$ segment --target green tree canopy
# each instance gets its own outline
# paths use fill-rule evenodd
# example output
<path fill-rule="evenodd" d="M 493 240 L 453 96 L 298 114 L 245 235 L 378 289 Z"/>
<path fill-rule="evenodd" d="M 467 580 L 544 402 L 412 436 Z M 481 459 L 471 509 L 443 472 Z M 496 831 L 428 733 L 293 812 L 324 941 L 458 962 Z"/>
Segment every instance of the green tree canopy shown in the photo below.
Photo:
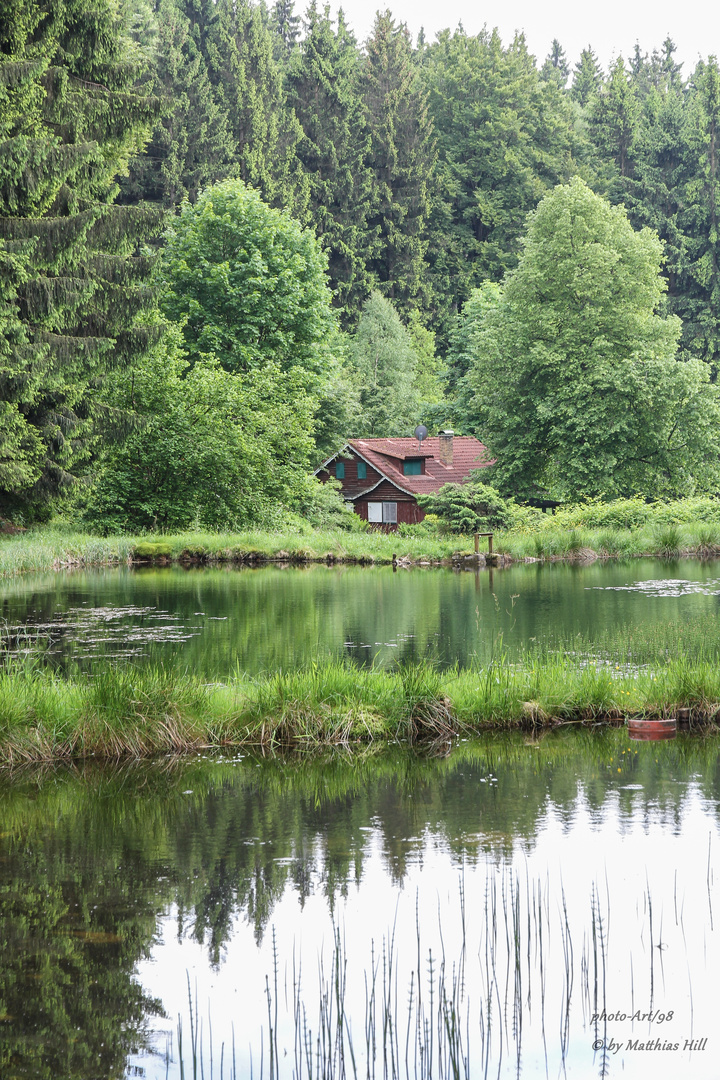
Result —
<path fill-rule="evenodd" d="M 367 263 L 371 250 L 371 234 L 368 223 L 373 195 L 372 173 L 368 164 L 369 138 L 363 105 L 358 88 L 360 57 L 355 41 L 339 13 L 337 31 L 333 27 L 327 7 L 321 15 L 313 2 L 305 15 L 306 31 L 302 44 L 295 48 L 286 81 L 289 101 L 302 128 L 302 136 L 296 148 L 306 177 L 309 196 L 309 212 L 313 227 L 328 258 L 330 279 L 335 295 L 335 302 L 349 323 L 356 324 L 358 310 L 370 291 Z"/>
<path fill-rule="evenodd" d="M 573 129 L 573 110 L 555 79 L 542 79 L 521 35 L 504 48 L 497 31 L 470 37 L 460 30 L 452 34 L 445 30 L 425 52 L 421 72 L 428 94 L 438 152 L 428 258 L 437 314 L 446 324 L 436 327 L 447 334 L 450 318 L 467 299 L 472 289 L 488 278 L 500 280 L 504 272 L 516 266 L 525 217 L 546 191 L 573 174 L 579 141 Z"/>
<path fill-rule="evenodd" d="M 427 103 L 427 94 L 418 77 L 407 26 L 395 24 L 389 11 L 377 13 L 372 33 L 366 45 L 366 54 L 361 83 L 361 89 L 370 136 L 370 162 L 375 195 L 367 223 L 375 238 L 368 266 L 379 290 L 402 309 L 415 307 L 427 292 L 425 280 L 425 257 L 428 244 L 427 229 L 435 151 Z"/>
<path fill-rule="evenodd" d="M 169 232 L 161 266 L 165 285 L 163 304 L 167 316 L 182 326 L 188 355 L 192 363 L 204 357 L 215 357 L 227 372 L 244 375 L 271 363 L 283 371 L 299 370 L 307 376 L 307 386 L 317 385 L 328 365 L 327 342 L 336 327 L 326 277 L 326 260 L 315 237 L 288 214 L 267 206 L 258 192 L 238 180 L 228 180 L 206 190 L 194 205 L 185 204 Z"/>
<path fill-rule="evenodd" d="M 577 178 L 547 195 L 530 216 L 524 254 L 474 333 L 473 360 L 467 378 L 473 390 L 472 413 L 476 430 L 497 460 L 492 479 L 504 492 L 527 498 L 547 490 L 557 497 L 687 494 L 718 481 L 720 413 L 716 388 L 708 383 L 708 366 L 675 359 L 681 321 L 660 313 L 665 283 L 660 273 L 663 245 L 650 229 L 634 232 L 622 207 L 612 207 Z"/>
<path fill-rule="evenodd" d="M 360 398 L 360 413 L 353 423 L 354 435 L 379 437 L 409 435 L 416 417 L 418 401 L 415 383 L 418 363 L 411 336 L 391 303 L 375 290 L 364 305 L 357 330 L 350 343 L 350 365 Z"/>
<path fill-rule="evenodd" d="M 282 372 L 278 366 L 267 361 L 250 381 L 228 373 L 211 359 L 202 358 L 191 367 L 183 353 L 181 333 L 173 328 L 137 370 L 116 380 L 115 403 L 134 410 L 139 423 L 122 445 L 110 449 L 85 511 L 86 520 L 105 531 L 184 528 L 194 523 L 213 528 L 279 524 L 284 512 L 294 505 L 309 501 L 314 480 L 309 476 L 313 403 L 304 390 L 299 373 Z"/>
<path fill-rule="evenodd" d="M 116 206 L 117 178 L 143 145 L 158 114 L 158 102 L 136 87 L 144 61 L 127 34 L 125 10 L 111 1 L 68 0 L 63 4 L 18 3 L 0 0 L 0 435 L 0 513 L 44 514 L 51 498 L 74 480 L 94 445 L 93 421 L 98 418 L 98 388 L 109 371 L 142 355 L 153 335 L 144 311 L 153 304 L 152 293 L 144 283 L 149 271 L 148 259 L 139 256 L 138 246 L 159 224 L 159 213 L 140 207 Z"/>

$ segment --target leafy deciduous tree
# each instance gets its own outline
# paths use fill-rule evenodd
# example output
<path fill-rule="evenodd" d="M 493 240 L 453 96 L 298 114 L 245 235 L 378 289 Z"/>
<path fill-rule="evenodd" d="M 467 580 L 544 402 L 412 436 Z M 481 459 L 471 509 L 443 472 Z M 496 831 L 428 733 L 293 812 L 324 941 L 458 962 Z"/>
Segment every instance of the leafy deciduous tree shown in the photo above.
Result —
<path fill-rule="evenodd" d="M 315 237 L 288 214 L 267 206 L 259 193 L 238 180 L 227 180 L 206 190 L 194 205 L 186 204 L 168 232 L 162 267 L 165 290 L 162 303 L 167 316 L 182 326 L 189 359 L 194 362 L 203 357 L 214 357 L 230 373 L 247 374 L 271 362 L 284 371 L 299 370 L 309 386 L 316 386 L 329 362 L 326 344 L 335 327 L 330 292 L 325 279 L 326 260 Z"/>
<path fill-rule="evenodd" d="M 665 285 L 660 273 L 662 246 L 651 230 L 633 231 L 623 207 L 612 207 L 577 178 L 546 196 L 530 218 L 524 254 L 475 336 L 475 361 L 467 378 L 475 390 L 474 415 L 477 431 L 497 461 L 492 478 L 501 490 L 527 498 L 548 490 L 558 497 L 685 494 L 718 482 L 720 408 L 716 388 L 709 384 L 706 364 L 676 360 L 680 320 L 658 314 Z"/>
<path fill-rule="evenodd" d="M 410 434 L 415 419 L 418 402 L 415 386 L 417 359 L 410 336 L 391 302 L 375 290 L 364 305 L 358 326 L 350 344 L 350 366 L 360 396 L 360 414 L 355 420 L 353 433 L 360 436 L 397 436 Z"/>
<path fill-rule="evenodd" d="M 309 463 L 312 446 L 312 405 L 297 374 L 282 372 L 276 364 L 265 363 L 250 381 L 231 374 L 207 357 L 190 366 L 183 354 L 179 330 L 171 331 L 137 371 L 118 380 L 116 393 L 118 404 L 136 411 L 138 425 L 121 447 L 110 450 L 85 512 L 86 521 L 106 531 L 131 531 L 145 528 L 178 529 L 197 523 L 210 528 L 277 524 L 284 510 L 307 497 Z"/>

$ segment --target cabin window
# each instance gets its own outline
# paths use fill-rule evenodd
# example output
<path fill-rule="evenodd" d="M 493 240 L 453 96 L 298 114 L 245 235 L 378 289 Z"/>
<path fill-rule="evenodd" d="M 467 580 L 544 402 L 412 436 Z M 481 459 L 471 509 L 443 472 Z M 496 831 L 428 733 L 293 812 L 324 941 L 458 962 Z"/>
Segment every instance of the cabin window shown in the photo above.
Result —
<path fill-rule="evenodd" d="M 345 467 L 344 462 L 336 462 L 335 469 L 335 475 L 337 479 L 344 479 L 345 475 Z"/>
<path fill-rule="evenodd" d="M 366 479 L 367 474 L 366 463 L 362 461 L 357 461 L 357 479 Z"/>
<path fill-rule="evenodd" d="M 368 522 L 372 523 L 393 524 L 397 523 L 397 502 L 368 502 Z"/>
<path fill-rule="evenodd" d="M 422 471 L 422 459 L 410 459 L 403 462 L 403 475 L 419 475 Z"/>

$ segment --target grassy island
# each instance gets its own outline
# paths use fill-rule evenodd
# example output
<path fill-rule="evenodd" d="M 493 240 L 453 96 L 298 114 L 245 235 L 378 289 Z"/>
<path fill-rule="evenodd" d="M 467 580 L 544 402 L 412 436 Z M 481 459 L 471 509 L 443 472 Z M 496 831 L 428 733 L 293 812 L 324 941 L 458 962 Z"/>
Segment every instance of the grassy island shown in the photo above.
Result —
<path fill-rule="evenodd" d="M 409 666 L 386 670 L 330 661 L 293 672 L 278 672 L 254 678 L 239 675 L 219 684 L 171 671 L 106 668 L 96 677 L 59 677 L 30 665 L 0 672 L 0 763 L 6 765 L 45 760 L 137 757 L 240 745 L 313 749 L 326 745 L 352 745 L 403 740 L 445 746 L 454 739 L 486 731 L 517 729 L 536 733 L 561 724 L 622 724 L 627 717 L 681 716 L 692 729 L 714 730 L 720 721 L 720 671 L 714 662 L 677 657 L 654 669 L 621 670 L 609 665 L 582 666 L 560 654 L 531 657 L 517 665 L 502 659 L 480 669 L 442 672 L 428 666 Z"/>

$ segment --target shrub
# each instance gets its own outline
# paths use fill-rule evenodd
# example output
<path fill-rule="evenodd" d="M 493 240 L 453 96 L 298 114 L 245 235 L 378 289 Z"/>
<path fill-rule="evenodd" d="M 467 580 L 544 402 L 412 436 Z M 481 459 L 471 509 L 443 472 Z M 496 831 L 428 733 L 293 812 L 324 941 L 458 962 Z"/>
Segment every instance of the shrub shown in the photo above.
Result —
<path fill-rule="evenodd" d="M 496 489 L 478 480 L 478 470 L 475 470 L 467 484 L 446 484 L 435 494 L 418 496 L 418 504 L 425 510 L 436 516 L 451 532 L 466 533 L 507 528 L 512 520 L 510 504 L 499 493 Z"/>

